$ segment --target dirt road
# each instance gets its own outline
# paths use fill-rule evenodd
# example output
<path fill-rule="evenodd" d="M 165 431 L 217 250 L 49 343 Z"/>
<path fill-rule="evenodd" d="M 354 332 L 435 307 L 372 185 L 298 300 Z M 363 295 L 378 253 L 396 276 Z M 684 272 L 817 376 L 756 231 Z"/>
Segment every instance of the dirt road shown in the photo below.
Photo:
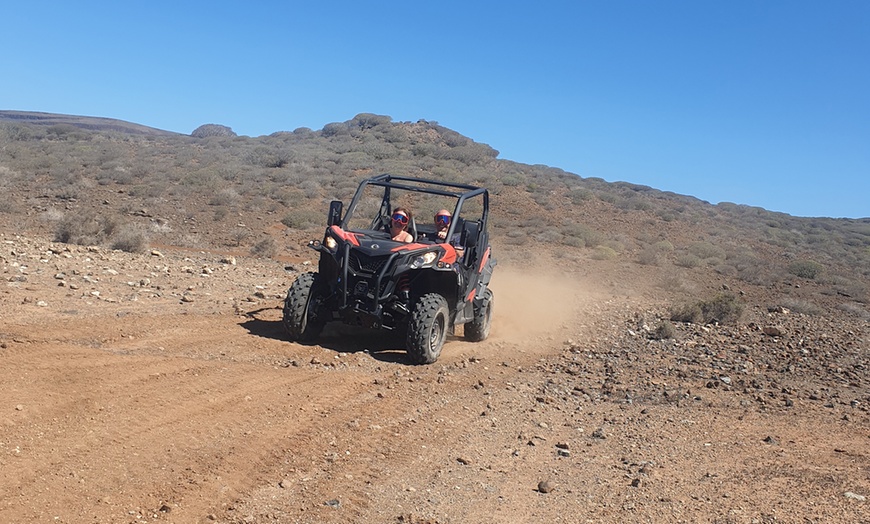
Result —
<path fill-rule="evenodd" d="M 661 306 L 644 286 L 611 275 L 574 273 L 569 280 L 534 277 L 516 268 L 501 267 L 493 285 L 497 297 L 492 338 L 480 344 L 464 343 L 460 333 L 449 341 L 439 362 L 430 366 L 407 366 L 398 340 L 341 326 L 329 328 L 318 346 L 287 343 L 280 324 L 280 297 L 292 277 L 277 264 L 231 260 L 206 253 L 132 255 L 56 247 L 27 239 L 5 238 L 3 316 L 0 333 L 0 523 L 168 522 L 183 523 L 348 522 L 395 523 L 559 522 L 870 522 L 870 394 L 865 377 L 843 384 L 829 403 L 799 396 L 789 404 L 758 401 L 752 388 L 712 387 L 701 363 L 686 363 L 678 341 L 650 341 L 636 334 L 637 319 Z M 856 342 L 849 351 L 867 357 L 867 321 L 849 328 Z M 750 381 L 782 372 L 774 367 L 744 371 Z M 807 391 L 828 387 L 820 377 Z"/>

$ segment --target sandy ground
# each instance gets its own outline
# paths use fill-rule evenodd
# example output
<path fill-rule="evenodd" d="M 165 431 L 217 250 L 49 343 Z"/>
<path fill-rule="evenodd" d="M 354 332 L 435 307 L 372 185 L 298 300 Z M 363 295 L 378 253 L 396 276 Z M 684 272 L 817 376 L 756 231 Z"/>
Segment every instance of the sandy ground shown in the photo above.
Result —
<path fill-rule="evenodd" d="M 866 319 L 837 329 L 824 373 L 816 374 L 809 352 L 793 371 L 764 358 L 777 348 L 747 327 L 741 334 L 689 325 L 673 341 L 653 341 L 639 335 L 664 304 L 651 279 L 627 269 L 598 270 L 594 264 L 556 276 L 542 276 L 524 267 L 499 265 L 492 285 L 496 296 L 493 335 L 483 343 L 467 343 L 456 333 L 434 366 L 408 366 L 398 339 L 333 325 L 316 346 L 287 343 L 280 322 L 281 297 L 295 275 L 279 262 L 236 260 L 208 253 L 124 254 L 5 236 L 2 246 L 4 287 L 0 302 L 0 523 L 247 523 L 700 522 L 745 523 L 870 522 L 870 391 L 867 380 L 868 331 Z M 727 373 L 714 366 L 728 361 Z"/>

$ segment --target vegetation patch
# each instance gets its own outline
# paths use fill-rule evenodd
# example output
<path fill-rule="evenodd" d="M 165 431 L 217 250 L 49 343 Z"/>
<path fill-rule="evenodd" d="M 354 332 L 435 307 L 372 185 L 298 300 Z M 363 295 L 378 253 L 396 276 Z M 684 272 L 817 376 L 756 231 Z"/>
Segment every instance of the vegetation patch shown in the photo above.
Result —
<path fill-rule="evenodd" d="M 670 320 L 678 322 L 686 322 L 700 324 L 718 323 L 723 324 L 736 323 L 743 314 L 744 306 L 737 296 L 732 293 L 720 293 L 711 299 L 704 300 L 675 307 L 671 310 Z"/>
<path fill-rule="evenodd" d="M 671 339 L 675 338 L 676 334 L 676 329 L 673 323 L 667 320 L 662 320 L 660 324 L 650 333 L 649 338 L 656 340 L 664 340 Z"/>
<path fill-rule="evenodd" d="M 616 251 L 610 247 L 601 245 L 595 247 L 590 257 L 596 260 L 611 260 L 616 259 L 618 255 Z"/>
<path fill-rule="evenodd" d="M 825 310 L 816 304 L 806 300 L 792 297 L 784 297 L 778 301 L 778 305 L 791 311 L 797 313 L 815 316 L 823 314 Z"/>
<path fill-rule="evenodd" d="M 788 265 L 788 272 L 798 277 L 813 280 L 823 272 L 824 266 L 816 261 L 810 260 L 796 260 Z"/>

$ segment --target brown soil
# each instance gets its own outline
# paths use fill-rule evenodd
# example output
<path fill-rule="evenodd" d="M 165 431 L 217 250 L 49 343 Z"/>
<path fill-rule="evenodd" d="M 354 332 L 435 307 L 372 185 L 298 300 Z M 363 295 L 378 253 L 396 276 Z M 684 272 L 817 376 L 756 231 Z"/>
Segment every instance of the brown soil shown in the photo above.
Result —
<path fill-rule="evenodd" d="M 348 523 L 603 522 L 870 522 L 870 394 L 868 321 L 858 316 L 823 314 L 811 316 L 768 307 L 771 290 L 741 289 L 748 310 L 734 326 L 677 324 L 674 338 L 658 340 L 653 335 L 676 296 L 655 268 L 611 261 L 561 260 L 559 274 L 543 275 L 529 267 L 541 261 L 499 265 L 492 283 L 496 298 L 493 335 L 483 343 L 465 343 L 459 331 L 433 366 L 409 366 L 396 338 L 334 325 L 316 346 L 287 343 L 280 321 L 281 300 L 303 259 L 279 262 L 159 247 L 161 253 L 138 255 L 50 243 L 39 239 L 0 236 L 3 289 L 0 298 L 0 522 Z M 723 282 L 692 281 L 691 272 L 680 284 L 700 296 L 721 288 Z"/>

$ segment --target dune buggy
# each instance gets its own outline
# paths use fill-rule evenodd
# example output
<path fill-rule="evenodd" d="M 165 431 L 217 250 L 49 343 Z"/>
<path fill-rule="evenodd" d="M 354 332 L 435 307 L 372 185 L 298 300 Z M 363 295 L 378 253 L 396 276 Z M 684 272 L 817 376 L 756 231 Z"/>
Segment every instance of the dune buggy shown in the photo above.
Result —
<path fill-rule="evenodd" d="M 448 333 L 453 334 L 456 326 L 464 324 L 464 337 L 472 342 L 487 339 L 491 327 L 493 299 L 489 284 L 496 261 L 492 256 L 487 229 L 489 195 L 486 189 L 469 185 L 383 174 L 363 180 L 343 216 L 341 201 L 331 201 L 323 240 L 312 240 L 308 245 L 320 253 L 318 271 L 300 274 L 288 290 L 283 309 L 283 323 L 291 341 L 314 342 L 328 322 L 339 320 L 351 325 L 395 331 L 405 335 L 407 353 L 412 362 L 422 364 L 436 362 Z M 406 229 L 414 239 L 409 243 L 392 241 L 389 231 L 391 213 L 397 205 L 409 209 L 412 215 Z M 452 218 L 444 240 L 438 238 L 434 217 L 439 209 L 451 210 Z"/>

